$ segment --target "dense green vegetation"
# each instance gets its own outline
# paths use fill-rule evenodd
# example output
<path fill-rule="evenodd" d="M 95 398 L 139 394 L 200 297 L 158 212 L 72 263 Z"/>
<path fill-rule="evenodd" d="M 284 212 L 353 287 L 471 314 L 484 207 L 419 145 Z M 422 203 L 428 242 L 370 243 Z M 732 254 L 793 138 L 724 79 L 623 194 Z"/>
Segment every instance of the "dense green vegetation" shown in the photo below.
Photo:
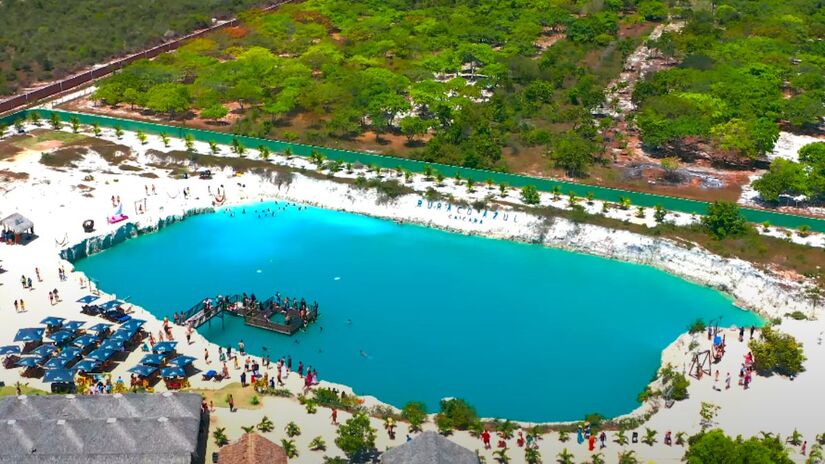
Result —
<path fill-rule="evenodd" d="M 782 195 L 793 196 L 803 195 L 813 202 L 821 202 L 825 195 L 825 142 L 816 142 L 802 147 L 799 151 L 799 162 L 778 158 L 773 161 L 768 172 L 760 178 L 753 182 L 753 186 L 759 193 L 762 199 L 771 202 L 777 202 Z"/>
<path fill-rule="evenodd" d="M 724 239 L 729 237 L 733 238 L 742 236 L 749 231 L 749 227 L 741 213 L 740 209 L 735 203 L 720 201 L 716 201 L 708 206 L 707 214 L 702 217 L 702 224 L 710 235 L 714 238 L 718 240 Z"/>
<path fill-rule="evenodd" d="M 504 3 L 487 0 L 434 0 L 429 2 L 310 0 L 269 14 L 249 13 L 242 16 L 242 27 L 191 42 L 176 53 L 137 63 L 102 83 L 94 97 L 104 103 L 134 105 L 173 117 L 189 117 L 196 113 L 206 119 L 222 119 L 231 109 L 238 117 L 231 129 L 240 134 L 332 145 L 369 133 L 379 140 L 389 132 L 407 139 L 405 154 L 421 159 L 478 168 L 508 169 L 503 156 L 531 150 L 541 156 L 549 152 L 556 165 L 578 176 L 601 150 L 601 141 L 589 110 L 603 101 L 603 86 L 620 71 L 624 57 L 639 43 L 647 21 L 636 13 L 636 0 L 614 0 L 603 2 L 574 2 L 570 0 L 515 0 Z M 648 0 L 640 10 L 650 19 L 661 19 L 664 3 Z M 551 46 L 541 44 L 551 38 L 560 39 Z"/>
<path fill-rule="evenodd" d="M 687 23 L 680 34 L 666 33 L 658 40 L 657 47 L 681 61 L 679 66 L 653 75 L 637 86 L 633 98 L 640 106 L 637 122 L 645 144 L 665 155 L 675 155 L 689 160 L 705 150 L 719 164 L 746 165 L 771 149 L 778 135 L 780 124 L 795 131 L 804 131 L 815 127 L 825 115 L 825 43 L 821 39 L 825 30 L 825 10 L 820 2 L 807 0 L 724 0 L 714 6 L 680 11 Z"/>
<path fill-rule="evenodd" d="M 775 373 L 788 376 L 794 375 L 804 370 L 803 364 L 806 359 L 801 345 L 793 336 L 777 332 L 769 327 L 762 329 L 761 337 L 750 341 L 749 346 L 754 356 L 754 366 L 757 371 L 763 374 Z"/>
<path fill-rule="evenodd" d="M 4 0 L 0 2 L 0 95 L 15 93 L 18 88 L 39 80 L 46 80 L 61 77 L 84 66 L 105 61 L 114 56 L 139 50 L 160 42 L 164 39 L 210 25 L 212 17 L 222 17 L 262 3 L 262 0 L 168 0 L 161 2 L 149 0 L 116 1 L 112 0 Z"/>
<path fill-rule="evenodd" d="M 687 464 L 706 464 L 717 463 L 740 464 L 765 463 L 778 464 L 791 464 L 795 461 L 790 459 L 783 443 L 778 436 L 767 434 L 761 438 L 752 437 L 746 440 L 740 436 L 734 439 L 724 434 L 722 430 L 717 429 L 698 434 L 689 438 L 689 448 L 683 459 Z"/>

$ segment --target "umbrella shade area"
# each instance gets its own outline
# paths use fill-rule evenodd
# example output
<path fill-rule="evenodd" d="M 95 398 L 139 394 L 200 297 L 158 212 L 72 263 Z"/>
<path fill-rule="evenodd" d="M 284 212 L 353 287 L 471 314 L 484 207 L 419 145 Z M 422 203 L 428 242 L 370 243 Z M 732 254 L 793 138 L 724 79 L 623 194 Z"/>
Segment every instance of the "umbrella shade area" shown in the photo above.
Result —
<path fill-rule="evenodd" d="M 111 324 L 103 323 L 98 323 L 94 325 L 85 330 L 88 332 L 92 332 L 99 333 L 104 331 L 111 327 Z"/>
<path fill-rule="evenodd" d="M 40 323 L 51 327 L 60 326 L 65 320 L 64 318 L 60 317 L 53 316 L 49 316 L 42 320 Z"/>
<path fill-rule="evenodd" d="M 100 306 L 102 309 L 107 310 L 115 309 L 119 307 L 124 304 L 124 302 L 119 300 L 113 300 L 108 302 L 101 305 Z"/>
<path fill-rule="evenodd" d="M 70 361 L 70 359 L 62 358 L 52 358 L 44 363 L 43 367 L 49 369 L 61 369 L 65 367 Z"/>
<path fill-rule="evenodd" d="M 112 340 L 117 340 L 125 342 L 131 339 L 134 335 L 136 331 L 129 329 L 119 329 L 109 338 Z"/>
<path fill-rule="evenodd" d="M 6 346 L 0 347 L 0 356 L 11 354 L 17 354 L 21 353 L 21 349 L 19 346 L 15 345 L 8 345 Z"/>
<path fill-rule="evenodd" d="M 70 321 L 63 324 L 63 328 L 64 330 L 75 331 L 81 328 L 85 323 L 86 322 L 80 321 Z"/>
<path fill-rule="evenodd" d="M 64 359 L 71 360 L 75 358 L 81 354 L 82 350 L 79 348 L 70 346 L 63 349 L 56 357 Z"/>
<path fill-rule="evenodd" d="M 168 365 L 172 367 L 180 367 L 182 368 L 186 366 L 191 364 L 195 359 L 194 357 L 183 355 L 181 355 L 169 361 Z"/>
<path fill-rule="evenodd" d="M 20 367 L 34 367 L 39 365 L 42 359 L 41 357 L 36 357 L 31 356 L 27 357 L 23 357 L 18 360 L 16 365 Z"/>
<path fill-rule="evenodd" d="M 179 367 L 168 367 L 161 369 L 161 377 L 166 378 L 182 378 L 186 377 L 184 369 Z"/>
<path fill-rule="evenodd" d="M 49 369 L 44 373 L 43 381 L 49 383 L 54 383 L 56 382 L 63 383 L 74 382 L 74 376 L 72 372 L 66 369 Z"/>
<path fill-rule="evenodd" d="M 100 349 L 107 349 L 115 351 L 123 351 L 123 341 L 114 339 L 107 339 L 100 345 Z"/>
<path fill-rule="evenodd" d="M 77 300 L 77 303 L 86 304 L 88 304 L 98 299 L 99 297 L 92 295 L 87 295 Z"/>
<path fill-rule="evenodd" d="M 171 341 L 164 341 L 156 344 L 153 349 L 153 352 L 160 353 L 168 353 L 174 351 L 177 344 L 177 342 Z"/>
<path fill-rule="evenodd" d="M 152 366 L 160 366 L 163 362 L 167 356 L 163 353 L 154 353 L 145 355 L 141 360 L 140 364 Z"/>
<path fill-rule="evenodd" d="M 73 341 L 73 345 L 84 348 L 96 342 L 97 338 L 94 336 L 87 334 L 79 337 Z"/>
<path fill-rule="evenodd" d="M 136 374 L 143 377 L 148 377 L 157 371 L 157 367 L 152 366 L 140 365 L 136 365 L 128 370 L 128 371 Z"/>
<path fill-rule="evenodd" d="M 28 342 L 41 340 L 43 336 L 45 330 L 42 328 L 22 328 L 24 329 L 19 329 L 15 336 L 14 341 L 17 342 Z"/>
<path fill-rule="evenodd" d="M 145 320 L 135 319 L 130 319 L 130 320 L 121 325 L 121 329 L 136 330 L 143 326 L 144 325 L 146 321 Z"/>
<path fill-rule="evenodd" d="M 31 353 L 41 357 L 45 357 L 51 355 L 57 348 L 52 344 L 43 344 L 36 348 Z"/>
<path fill-rule="evenodd" d="M 91 359 L 83 359 L 74 365 L 73 369 L 77 371 L 90 372 L 95 371 L 100 363 L 98 361 Z"/>
<path fill-rule="evenodd" d="M 87 358 L 102 362 L 107 360 L 111 358 L 115 352 L 114 350 L 110 349 L 103 348 L 99 348 L 89 354 Z"/>
<path fill-rule="evenodd" d="M 74 334 L 72 332 L 64 331 L 59 331 L 48 336 L 53 340 L 58 343 L 63 343 L 73 338 Z"/>

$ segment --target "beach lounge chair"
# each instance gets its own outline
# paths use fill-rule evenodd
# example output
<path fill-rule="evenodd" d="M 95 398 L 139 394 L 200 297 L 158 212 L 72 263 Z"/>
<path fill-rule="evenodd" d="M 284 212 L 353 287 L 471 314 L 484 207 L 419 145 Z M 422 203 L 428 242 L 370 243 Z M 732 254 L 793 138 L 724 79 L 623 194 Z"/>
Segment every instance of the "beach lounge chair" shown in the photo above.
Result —
<path fill-rule="evenodd" d="M 81 309 L 81 313 L 92 316 L 100 315 L 101 311 L 100 307 L 97 305 L 93 305 L 85 304 L 87 305 L 83 305 Z"/>
<path fill-rule="evenodd" d="M 208 371 L 202 375 L 202 380 L 206 381 L 211 380 L 215 380 L 219 373 L 215 370 L 210 370 Z"/>

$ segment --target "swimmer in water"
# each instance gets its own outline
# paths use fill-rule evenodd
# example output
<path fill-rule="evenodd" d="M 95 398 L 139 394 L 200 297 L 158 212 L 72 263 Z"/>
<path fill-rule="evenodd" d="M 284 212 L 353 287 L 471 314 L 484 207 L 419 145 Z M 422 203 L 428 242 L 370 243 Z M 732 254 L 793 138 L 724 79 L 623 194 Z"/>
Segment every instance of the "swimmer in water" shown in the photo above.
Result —
<path fill-rule="evenodd" d="M 351 325 L 352 323 L 351 319 L 348 319 L 347 322 L 348 325 Z"/>

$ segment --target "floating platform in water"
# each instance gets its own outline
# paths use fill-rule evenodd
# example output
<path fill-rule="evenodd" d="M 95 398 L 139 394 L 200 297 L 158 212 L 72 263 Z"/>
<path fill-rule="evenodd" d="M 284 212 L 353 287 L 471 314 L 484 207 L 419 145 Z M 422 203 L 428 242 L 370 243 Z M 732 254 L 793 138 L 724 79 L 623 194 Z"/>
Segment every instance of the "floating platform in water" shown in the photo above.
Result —
<path fill-rule="evenodd" d="M 224 297 L 206 298 L 183 313 L 182 324 L 198 328 L 208 323 L 211 327 L 211 321 L 219 316 L 223 325 L 223 317 L 227 314 L 237 317 L 242 317 L 246 325 L 290 336 L 316 320 L 318 316 L 318 303 L 308 304 L 303 300 L 299 303 L 275 296 L 263 301 L 243 295 L 233 295 Z M 274 322 L 272 318 L 283 314 L 283 322 Z"/>

